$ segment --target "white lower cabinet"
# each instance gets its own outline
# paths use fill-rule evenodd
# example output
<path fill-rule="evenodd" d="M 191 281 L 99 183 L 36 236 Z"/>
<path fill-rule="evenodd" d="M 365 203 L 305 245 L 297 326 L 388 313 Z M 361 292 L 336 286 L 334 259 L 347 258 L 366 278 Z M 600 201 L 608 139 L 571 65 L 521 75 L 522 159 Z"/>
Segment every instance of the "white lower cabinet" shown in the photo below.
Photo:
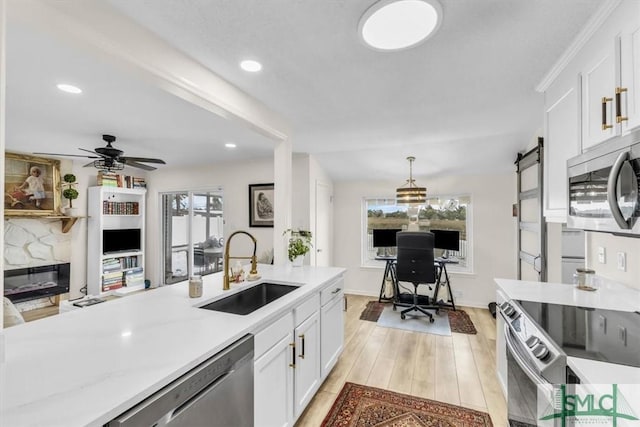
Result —
<path fill-rule="evenodd" d="M 284 427 L 293 425 L 293 404 L 294 392 L 293 381 L 294 371 L 291 366 L 292 360 L 292 349 L 293 335 L 290 331 L 269 350 L 254 362 L 254 426 Z"/>
<path fill-rule="evenodd" d="M 259 427 L 277 427 L 292 426 L 310 402 L 342 352 L 344 333 L 342 305 L 343 298 L 342 287 L 343 280 L 341 277 L 307 298 L 254 335 L 254 426 Z"/>
<path fill-rule="evenodd" d="M 294 414 L 295 418 L 299 417 L 313 397 L 320 384 L 320 317 L 317 311 L 295 328 L 296 343 L 295 381 L 294 393 L 295 397 Z"/>
<path fill-rule="evenodd" d="M 335 365 L 342 352 L 344 343 L 344 328 L 343 313 L 344 295 L 341 288 L 335 288 L 339 291 L 332 290 L 327 292 L 335 292 L 327 303 L 322 305 L 321 312 L 321 377 L 326 377 Z M 342 280 L 340 280 L 340 287 L 342 284 Z"/>

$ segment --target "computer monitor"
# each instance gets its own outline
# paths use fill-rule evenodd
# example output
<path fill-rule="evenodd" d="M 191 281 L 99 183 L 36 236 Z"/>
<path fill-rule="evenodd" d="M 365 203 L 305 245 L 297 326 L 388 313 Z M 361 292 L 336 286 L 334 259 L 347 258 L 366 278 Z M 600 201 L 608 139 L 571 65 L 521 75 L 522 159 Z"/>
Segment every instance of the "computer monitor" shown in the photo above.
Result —
<path fill-rule="evenodd" d="M 460 251 L 459 242 L 459 231 L 451 230 L 430 230 L 434 235 L 434 247 L 438 249 L 443 249 L 446 251 Z"/>
<path fill-rule="evenodd" d="M 373 247 L 396 247 L 396 233 L 402 231 L 401 229 L 373 229 Z"/>

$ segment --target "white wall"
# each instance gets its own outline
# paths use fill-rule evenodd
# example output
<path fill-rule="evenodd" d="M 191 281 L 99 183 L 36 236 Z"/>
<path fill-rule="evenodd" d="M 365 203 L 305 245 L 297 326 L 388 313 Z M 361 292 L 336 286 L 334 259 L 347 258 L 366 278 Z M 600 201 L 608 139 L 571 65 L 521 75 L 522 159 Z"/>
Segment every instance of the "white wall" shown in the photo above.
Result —
<path fill-rule="evenodd" d="M 273 228 L 249 228 L 249 216 L 248 185 L 273 182 L 274 173 L 273 159 L 249 160 L 238 163 L 218 164 L 193 168 L 162 168 L 147 175 L 147 226 L 146 259 L 146 278 L 150 279 L 153 287 L 161 284 L 161 232 L 160 201 L 158 194 L 163 192 L 185 190 L 202 190 L 222 188 L 223 200 L 224 233 L 226 238 L 235 231 L 242 230 L 250 232 L 257 240 L 257 255 L 273 248 Z M 249 239 L 241 235 L 234 237 L 231 249 L 231 255 L 250 255 L 253 247 Z M 274 206 L 277 214 L 277 206 Z"/>
<path fill-rule="evenodd" d="M 586 242 L 585 265 L 589 268 L 595 270 L 596 274 L 635 288 L 640 289 L 640 238 L 616 236 L 608 233 L 586 232 L 585 237 Z M 622 271 L 617 268 L 617 256 L 618 252 L 622 252 L 626 254 L 626 271 Z M 599 246 L 605 248 L 605 263 L 599 263 L 598 258 L 598 250 Z"/>
<path fill-rule="evenodd" d="M 472 198 L 473 248 L 473 274 L 454 273 L 450 275 L 453 293 L 462 292 L 461 296 L 457 297 L 456 304 L 485 307 L 488 303 L 495 300 L 495 284 L 493 279 L 497 277 L 508 278 L 516 278 L 516 220 L 512 215 L 512 205 L 515 201 L 515 191 L 516 183 L 514 174 L 481 176 L 460 176 L 424 179 L 416 178 L 418 183 L 427 186 L 429 195 L 470 194 Z M 384 268 L 361 267 L 361 240 L 363 213 L 363 197 L 394 197 L 398 182 L 366 182 L 334 183 L 334 264 L 347 268 L 345 283 L 346 292 L 378 296 Z"/>
<path fill-rule="evenodd" d="M 326 185 L 329 189 L 333 189 L 333 183 L 331 179 L 313 156 L 308 154 L 295 154 L 293 158 L 293 175 L 292 190 L 293 196 L 292 228 L 308 230 L 313 232 L 313 247 L 308 256 L 305 256 L 304 265 L 316 265 L 315 259 L 316 255 L 314 248 L 317 248 L 315 231 L 316 215 L 316 209 L 317 199 L 316 195 L 318 182 Z M 329 248 L 333 247 L 332 240 L 330 237 L 329 242 Z M 331 250 L 328 258 L 331 259 Z"/>

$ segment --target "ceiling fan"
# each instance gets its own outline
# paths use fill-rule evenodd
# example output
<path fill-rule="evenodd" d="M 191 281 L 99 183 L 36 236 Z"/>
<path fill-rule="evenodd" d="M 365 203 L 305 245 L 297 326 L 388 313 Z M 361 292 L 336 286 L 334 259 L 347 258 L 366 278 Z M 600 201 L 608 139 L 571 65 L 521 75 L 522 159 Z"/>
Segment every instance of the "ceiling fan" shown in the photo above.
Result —
<path fill-rule="evenodd" d="M 130 157 L 123 156 L 124 152 L 112 146 L 112 143 L 116 140 L 116 136 L 104 134 L 101 138 L 108 144 L 104 147 L 98 147 L 93 151 L 81 148 L 78 148 L 93 155 L 78 155 L 55 153 L 35 153 L 33 154 L 75 157 L 83 157 L 95 160 L 83 166 L 86 167 L 92 166 L 100 170 L 109 171 L 121 170 L 126 166 L 138 168 L 149 171 L 155 170 L 155 167 L 144 164 L 147 163 L 166 164 L 164 160 L 152 158 Z"/>

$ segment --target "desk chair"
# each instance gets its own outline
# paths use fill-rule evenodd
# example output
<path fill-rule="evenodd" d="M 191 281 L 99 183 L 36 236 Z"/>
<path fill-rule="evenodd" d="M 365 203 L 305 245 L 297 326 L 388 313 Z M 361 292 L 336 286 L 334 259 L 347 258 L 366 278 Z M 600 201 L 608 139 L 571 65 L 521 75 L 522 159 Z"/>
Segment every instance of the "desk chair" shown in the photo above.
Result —
<path fill-rule="evenodd" d="M 397 297 L 394 303 L 394 311 L 396 306 L 409 307 L 401 311 L 401 319 L 405 319 L 407 312 L 417 311 L 427 316 L 431 322 L 435 322 L 433 316 L 427 309 L 437 310 L 439 306 L 431 304 L 428 296 L 418 294 L 418 286 L 422 284 L 435 285 L 437 276 L 434 264 L 434 235 L 429 232 L 398 232 L 397 237 L 397 263 L 396 268 L 397 280 L 412 283 L 414 287 L 414 291 L 408 303 L 407 298 L 408 294 L 402 294 L 396 292 Z"/>

